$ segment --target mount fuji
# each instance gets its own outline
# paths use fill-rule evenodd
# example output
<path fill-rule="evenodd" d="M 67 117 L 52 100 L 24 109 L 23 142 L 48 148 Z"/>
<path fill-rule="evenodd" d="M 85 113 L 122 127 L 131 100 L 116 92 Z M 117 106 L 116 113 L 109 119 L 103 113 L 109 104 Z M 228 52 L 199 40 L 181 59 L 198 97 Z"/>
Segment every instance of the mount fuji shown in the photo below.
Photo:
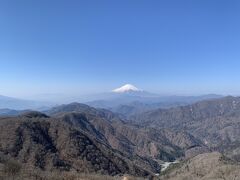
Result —
<path fill-rule="evenodd" d="M 85 103 L 96 108 L 105 108 L 118 113 L 128 115 L 126 116 L 136 113 L 152 110 L 159 108 L 169 108 L 184 105 L 190 104 L 201 100 L 218 98 L 223 96 L 216 95 L 190 96 L 163 96 L 142 90 L 131 84 L 126 84 L 122 86 L 111 91 L 110 92 L 96 95 L 93 99 Z"/>
<path fill-rule="evenodd" d="M 127 85 L 124 85 L 121 87 L 113 90 L 112 92 L 119 93 L 136 92 L 138 92 L 143 91 L 139 89 L 133 85 L 129 84 L 125 84 Z"/>
<path fill-rule="evenodd" d="M 125 96 L 132 97 L 130 96 L 146 97 L 155 97 L 160 96 L 152 93 L 150 93 L 148 92 L 138 88 L 135 86 L 131 84 L 126 84 L 122 86 L 111 91 L 111 93 L 115 95 L 116 96 Z"/>

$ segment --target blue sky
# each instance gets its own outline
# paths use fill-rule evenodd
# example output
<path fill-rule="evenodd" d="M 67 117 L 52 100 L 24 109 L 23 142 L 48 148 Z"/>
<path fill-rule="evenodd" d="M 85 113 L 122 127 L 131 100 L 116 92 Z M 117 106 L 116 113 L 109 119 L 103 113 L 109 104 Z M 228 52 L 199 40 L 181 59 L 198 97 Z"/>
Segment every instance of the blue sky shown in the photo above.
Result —
<path fill-rule="evenodd" d="M 236 0 L 148 0 L 118 0 L 114 1 L 96 0 L 43 0 L 39 1 L 31 0 L 1 0 L 0 6 L 0 94 L 22 97 L 35 94 L 50 93 L 82 94 L 108 91 L 126 83 L 131 83 L 142 89 L 163 94 L 203 94 L 210 93 L 233 94 L 240 94 L 240 22 L 240 2 Z"/>

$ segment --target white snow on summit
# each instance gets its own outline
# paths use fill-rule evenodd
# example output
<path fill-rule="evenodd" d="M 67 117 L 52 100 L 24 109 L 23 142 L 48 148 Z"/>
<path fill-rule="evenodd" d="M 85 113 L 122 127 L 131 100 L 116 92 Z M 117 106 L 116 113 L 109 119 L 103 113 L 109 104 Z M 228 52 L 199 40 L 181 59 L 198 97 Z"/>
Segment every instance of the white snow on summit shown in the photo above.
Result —
<path fill-rule="evenodd" d="M 134 86 L 130 84 L 127 84 L 119 88 L 113 90 L 113 92 L 118 93 L 122 93 L 136 91 L 141 91 L 141 90 Z"/>

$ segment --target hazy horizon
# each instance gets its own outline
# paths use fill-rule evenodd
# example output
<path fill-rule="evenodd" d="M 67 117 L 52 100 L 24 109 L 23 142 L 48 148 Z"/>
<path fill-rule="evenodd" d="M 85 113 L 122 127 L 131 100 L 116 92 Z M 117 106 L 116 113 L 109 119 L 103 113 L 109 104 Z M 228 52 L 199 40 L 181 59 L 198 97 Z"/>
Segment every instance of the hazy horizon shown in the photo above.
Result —
<path fill-rule="evenodd" d="M 64 103 L 79 102 L 84 103 L 96 100 L 104 100 L 106 97 L 102 95 L 118 94 L 120 95 L 123 94 L 123 95 L 126 93 L 117 93 L 113 91 L 114 89 L 111 90 L 88 93 L 68 93 L 49 93 L 33 94 L 18 96 L 5 95 L 1 94 L 0 95 L 7 97 L 15 98 L 25 100 L 30 100 L 46 102 L 59 103 Z M 227 94 L 207 93 L 198 93 L 194 94 L 180 93 L 163 93 L 150 91 L 143 89 L 141 89 L 141 91 L 154 95 L 158 96 L 159 97 L 169 97 L 173 96 L 184 97 L 196 97 L 212 95 L 221 96 L 240 96 L 237 94 Z"/>

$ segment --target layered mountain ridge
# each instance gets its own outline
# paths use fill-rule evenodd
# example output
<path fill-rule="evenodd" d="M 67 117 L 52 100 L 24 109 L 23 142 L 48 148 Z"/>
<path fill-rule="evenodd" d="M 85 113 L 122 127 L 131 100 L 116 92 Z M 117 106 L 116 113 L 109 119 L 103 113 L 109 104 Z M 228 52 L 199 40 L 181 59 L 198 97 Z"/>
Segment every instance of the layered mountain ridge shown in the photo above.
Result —
<path fill-rule="evenodd" d="M 0 123 L 1 131 L 0 152 L 18 160 L 26 167 L 32 166 L 44 170 L 56 170 L 89 172 L 93 172 L 112 175 L 121 174 L 130 174 L 136 176 L 151 176 L 160 172 L 161 167 L 159 162 L 168 161 L 172 161 L 185 156 L 185 151 L 197 147 L 206 148 L 201 142 L 189 134 L 182 132 L 177 133 L 166 129 L 157 130 L 153 128 L 140 128 L 139 126 L 130 124 L 122 120 L 116 115 L 110 111 L 102 109 L 96 109 L 83 104 L 73 103 L 72 104 L 59 106 L 47 111 L 47 115 L 39 112 L 25 112 L 24 114 L 14 117 L 10 117 L 0 118 Z M 95 160 L 99 156 L 104 158 Z M 78 166 L 79 162 L 83 166 Z"/>
<path fill-rule="evenodd" d="M 234 154 L 228 155 L 235 159 L 239 160 L 239 146 L 236 144 L 239 144 L 240 126 L 240 97 L 235 97 L 229 96 L 220 99 L 203 101 L 190 105 L 167 109 L 158 109 L 134 116 L 131 119 L 137 123 L 145 127 L 165 128 L 169 128 L 175 131 L 180 130 L 184 130 L 189 133 L 201 140 L 207 146 L 223 152 L 227 149 L 223 147 L 225 146 L 232 147 L 233 149 L 228 151 L 233 151 L 234 148 Z M 230 153 L 226 152 L 228 154 Z"/>
<path fill-rule="evenodd" d="M 180 106 L 168 108 L 147 110 L 143 112 L 134 113 L 126 118 L 123 113 L 115 113 L 106 109 L 92 107 L 85 104 L 75 103 L 67 104 L 55 107 L 43 112 L 31 111 L 21 111 L 17 112 L 9 110 L 4 111 L 4 116 L 0 117 L 0 171 L 1 169 L 1 159 L 12 159 L 20 163 L 24 169 L 28 169 L 39 170 L 43 172 L 68 172 L 76 174 L 87 173 L 93 174 L 94 173 L 113 176 L 126 174 L 148 178 L 160 178 L 164 177 L 179 178 L 175 172 L 182 171 L 181 167 L 187 167 L 183 162 L 187 161 L 191 164 L 199 159 L 203 158 L 202 163 L 205 163 L 205 156 L 214 157 L 220 168 L 225 167 L 216 158 L 221 157 L 209 152 L 216 151 L 222 153 L 224 158 L 228 158 L 232 164 L 231 169 L 235 167 L 240 158 L 239 127 L 240 129 L 240 98 L 229 96 L 223 98 L 200 101 L 189 105 Z M 181 165 L 171 172 L 166 171 L 161 173 L 162 163 L 174 161 L 179 160 Z M 5 116 L 9 112 L 13 114 L 10 116 Z M 190 170 L 189 175 L 196 174 Z M 164 176 L 169 173 L 169 176 Z"/>

